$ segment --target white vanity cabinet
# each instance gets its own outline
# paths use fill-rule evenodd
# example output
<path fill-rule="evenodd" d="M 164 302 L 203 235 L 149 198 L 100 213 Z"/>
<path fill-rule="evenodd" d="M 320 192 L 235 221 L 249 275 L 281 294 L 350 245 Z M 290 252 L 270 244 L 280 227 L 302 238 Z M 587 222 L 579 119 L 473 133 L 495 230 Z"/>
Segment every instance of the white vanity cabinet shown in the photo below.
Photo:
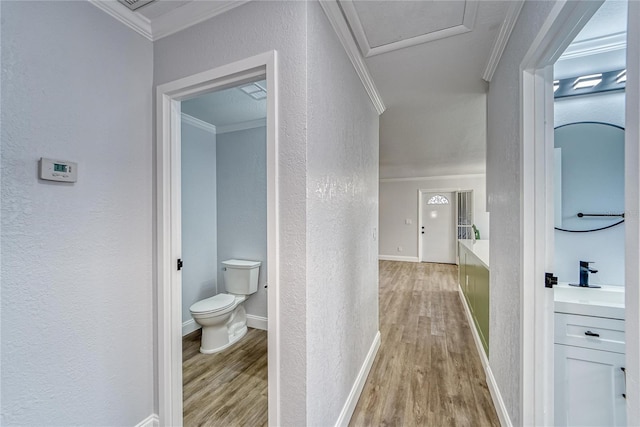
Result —
<path fill-rule="evenodd" d="M 625 375 L 623 369 L 625 365 L 624 344 L 624 320 L 562 313 L 555 312 L 555 426 L 626 426 Z"/>

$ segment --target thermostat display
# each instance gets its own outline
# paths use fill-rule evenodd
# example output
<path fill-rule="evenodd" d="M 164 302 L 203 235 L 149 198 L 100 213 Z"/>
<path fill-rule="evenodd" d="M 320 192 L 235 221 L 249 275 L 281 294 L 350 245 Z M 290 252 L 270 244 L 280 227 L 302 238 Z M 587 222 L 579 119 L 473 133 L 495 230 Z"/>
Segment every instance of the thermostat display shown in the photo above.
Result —
<path fill-rule="evenodd" d="M 57 172 L 61 172 L 68 173 L 69 171 L 69 166 L 64 164 L 54 163 L 54 171 Z"/>
<path fill-rule="evenodd" d="M 65 161 L 41 158 L 39 162 L 39 175 L 41 179 L 46 180 L 66 182 L 77 182 L 77 163 Z"/>

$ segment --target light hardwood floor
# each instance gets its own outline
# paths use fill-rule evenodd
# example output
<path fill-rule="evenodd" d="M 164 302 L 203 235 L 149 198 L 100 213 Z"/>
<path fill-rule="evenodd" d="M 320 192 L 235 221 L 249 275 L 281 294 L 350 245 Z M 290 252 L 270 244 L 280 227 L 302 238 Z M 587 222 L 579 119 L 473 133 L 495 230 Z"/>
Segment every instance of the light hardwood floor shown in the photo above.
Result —
<path fill-rule="evenodd" d="M 380 319 L 381 345 L 350 423 L 351 426 L 500 426 L 487 386 L 484 373 L 457 290 L 457 265 L 380 261 Z"/>
<path fill-rule="evenodd" d="M 203 426 L 266 426 L 268 422 L 267 381 L 267 332 L 250 328 L 246 336 L 235 345 L 224 351 L 216 354 L 206 355 L 199 352 L 201 334 L 199 330 L 183 337 L 183 387 L 184 427 Z"/>
<path fill-rule="evenodd" d="M 350 426 L 480 426 L 499 425 L 484 377 L 484 372 L 457 291 L 457 267 L 449 265 L 380 261 L 380 314 L 381 346 L 351 421 Z M 200 332 L 195 332 L 183 338 L 184 426 L 267 426 L 267 335 L 265 331 L 251 329 L 241 342 L 224 352 L 214 355 L 199 354 Z"/>

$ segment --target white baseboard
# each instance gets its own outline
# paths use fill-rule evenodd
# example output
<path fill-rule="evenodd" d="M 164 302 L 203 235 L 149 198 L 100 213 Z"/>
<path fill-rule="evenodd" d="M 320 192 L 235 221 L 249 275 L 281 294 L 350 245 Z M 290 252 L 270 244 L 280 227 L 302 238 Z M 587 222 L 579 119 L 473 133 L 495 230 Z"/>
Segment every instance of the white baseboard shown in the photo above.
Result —
<path fill-rule="evenodd" d="M 364 386 L 380 345 L 380 332 L 378 331 L 374 338 L 368 353 L 358 374 L 341 412 L 335 425 L 337 427 L 348 426 Z"/>
<path fill-rule="evenodd" d="M 401 256 L 389 255 L 379 255 L 379 260 L 395 261 L 414 262 L 420 262 L 420 260 L 416 257 Z"/>
<path fill-rule="evenodd" d="M 137 424 L 136 425 L 135 427 L 158 427 L 159 425 L 159 419 L 158 415 L 154 414 L 152 414 Z"/>
<path fill-rule="evenodd" d="M 195 331 L 201 328 L 201 326 L 200 325 L 196 323 L 194 319 L 191 319 L 184 322 L 183 321 L 182 328 L 182 335 L 183 337 L 194 331 Z"/>
<path fill-rule="evenodd" d="M 482 365 L 484 369 L 487 383 L 496 411 L 502 427 L 513 427 L 507 409 L 492 371 L 478 332 L 475 325 L 471 312 L 461 287 L 458 286 L 459 295 L 471 330 Z"/>
<path fill-rule="evenodd" d="M 268 321 L 266 317 L 256 316 L 248 314 L 246 315 L 247 319 L 247 326 L 256 329 L 264 330 L 268 330 Z"/>

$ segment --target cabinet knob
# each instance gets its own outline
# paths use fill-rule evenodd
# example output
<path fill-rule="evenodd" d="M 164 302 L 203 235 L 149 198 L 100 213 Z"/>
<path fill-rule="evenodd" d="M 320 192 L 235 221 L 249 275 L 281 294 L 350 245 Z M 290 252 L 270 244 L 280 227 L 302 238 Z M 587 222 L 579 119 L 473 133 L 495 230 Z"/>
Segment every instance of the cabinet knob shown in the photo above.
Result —
<path fill-rule="evenodd" d="M 600 334 L 592 332 L 593 331 L 587 331 L 586 330 L 585 335 L 593 337 L 600 337 Z"/>

